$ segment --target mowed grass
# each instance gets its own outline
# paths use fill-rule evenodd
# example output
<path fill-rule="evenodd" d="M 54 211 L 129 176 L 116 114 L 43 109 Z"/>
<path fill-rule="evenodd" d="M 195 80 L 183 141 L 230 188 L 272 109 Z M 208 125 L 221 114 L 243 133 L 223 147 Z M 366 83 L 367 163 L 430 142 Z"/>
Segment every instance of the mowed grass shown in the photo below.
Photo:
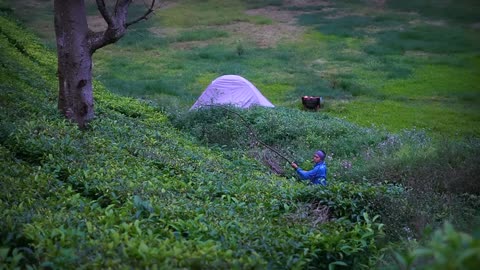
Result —
<path fill-rule="evenodd" d="M 135 25 L 119 42 L 101 49 L 95 55 L 94 74 L 111 90 L 121 94 L 153 100 L 160 106 L 177 111 L 187 110 L 213 79 L 223 74 L 239 74 L 254 83 L 265 96 L 278 106 L 301 108 L 300 97 L 304 95 L 319 95 L 324 97 L 325 108 L 322 112 L 368 126 L 372 125 L 392 131 L 423 128 L 435 136 L 479 136 L 480 102 L 480 30 L 476 24 L 479 13 L 478 4 L 467 0 L 459 1 L 447 0 L 433 6 L 427 1 L 388 2 L 383 6 L 375 5 L 373 1 L 366 3 L 362 1 L 333 1 L 303 6 L 281 5 L 281 1 L 217 1 L 186 1 L 168 2 L 157 11 L 152 19 Z M 301 36 L 293 40 L 282 41 L 269 47 L 261 46 L 254 40 L 246 38 L 258 25 L 280 25 L 279 14 L 292 13 Z M 144 4 L 135 5 L 130 17 L 141 15 Z M 248 12 L 253 8 L 266 8 L 263 12 Z M 40 16 L 47 16 L 51 11 L 41 9 Z M 93 0 L 88 11 L 94 15 Z M 231 27 L 240 24 L 246 25 L 245 29 Z"/>
<path fill-rule="evenodd" d="M 270 19 L 260 16 L 256 16 L 248 15 L 244 13 L 248 6 L 248 1 L 233 1 L 213 0 L 203 1 L 188 0 L 175 3 L 170 8 L 163 10 L 159 10 L 157 19 L 163 27 L 172 27 L 189 28 L 201 26 L 224 25 L 241 21 L 257 23 L 269 23 Z M 257 1 L 261 3 L 266 1 Z"/>
<path fill-rule="evenodd" d="M 315 31 L 308 36 L 310 40 L 327 44 L 321 60 L 322 65 L 315 66 L 322 75 L 351 93 L 354 98 L 333 100 L 327 106 L 327 111 L 332 114 L 366 126 L 372 125 L 394 131 L 411 128 L 421 128 L 436 136 L 478 136 L 480 132 L 480 97 L 479 32 L 463 21 L 455 20 L 460 8 L 469 9 L 468 3 L 457 3 L 456 13 L 449 17 L 445 15 L 441 18 L 438 13 L 432 18 L 422 16 L 425 10 L 420 9 L 416 12 L 399 13 L 395 10 L 366 8 L 327 10 L 300 16 L 300 22 L 314 27 Z"/>
<path fill-rule="evenodd" d="M 433 136 L 462 137 L 465 136 L 478 136 L 480 129 L 480 120 L 478 116 L 478 108 L 472 108 L 464 107 L 460 104 L 446 104 L 438 101 L 426 102 L 416 101 L 406 102 L 391 100 L 380 100 L 362 97 L 346 104 L 338 103 L 333 104 L 333 110 L 344 116 L 345 119 L 366 126 L 381 128 L 386 126 L 391 130 L 398 132 L 408 126 L 412 129 L 423 129 Z M 382 126 L 377 123 L 389 123 Z"/>

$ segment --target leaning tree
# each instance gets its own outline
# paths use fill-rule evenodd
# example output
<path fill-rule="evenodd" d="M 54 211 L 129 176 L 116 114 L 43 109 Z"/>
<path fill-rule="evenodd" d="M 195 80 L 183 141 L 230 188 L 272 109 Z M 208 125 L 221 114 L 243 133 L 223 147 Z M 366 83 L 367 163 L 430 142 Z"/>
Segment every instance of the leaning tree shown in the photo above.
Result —
<path fill-rule="evenodd" d="M 143 15 L 127 23 L 128 9 L 133 0 L 117 0 L 107 5 L 104 0 L 96 0 L 97 7 L 107 25 L 107 30 L 94 32 L 88 28 L 85 0 L 54 0 L 55 28 L 58 59 L 58 73 L 59 89 L 58 108 L 67 118 L 77 123 L 82 129 L 94 116 L 94 108 L 92 80 L 92 55 L 96 50 L 119 40 L 126 32 L 127 28 L 133 24 L 145 19 L 154 11 L 155 0 L 151 0 Z"/>

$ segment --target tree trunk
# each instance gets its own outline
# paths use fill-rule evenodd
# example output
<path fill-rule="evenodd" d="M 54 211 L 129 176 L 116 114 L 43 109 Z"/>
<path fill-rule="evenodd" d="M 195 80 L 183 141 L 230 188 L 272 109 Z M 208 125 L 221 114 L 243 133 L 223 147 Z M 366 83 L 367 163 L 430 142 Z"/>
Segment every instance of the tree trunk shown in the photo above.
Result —
<path fill-rule="evenodd" d="M 144 15 L 131 22 L 127 22 L 128 9 L 133 0 L 116 0 L 112 14 L 108 9 L 105 0 L 96 0 L 97 8 L 109 27 L 104 31 L 96 32 L 90 31 L 88 27 L 86 9 L 84 0 L 54 0 L 55 28 L 57 46 L 59 90 L 58 109 L 69 119 L 77 123 L 80 128 L 84 128 L 89 121 L 94 118 L 93 99 L 92 76 L 92 55 L 98 49 L 117 41 L 125 34 L 127 27 L 140 21 L 147 19 L 147 16 L 154 11 L 155 0 L 151 1 L 150 8 L 146 11 Z"/>
<path fill-rule="evenodd" d="M 77 123 L 81 129 L 94 117 L 93 102 L 92 73 L 92 58 L 93 52 L 88 43 L 88 34 L 89 32 L 85 7 L 84 0 L 54 0 L 55 20 L 55 26 L 58 60 L 59 95 L 58 104 L 58 109 L 69 119 Z"/>

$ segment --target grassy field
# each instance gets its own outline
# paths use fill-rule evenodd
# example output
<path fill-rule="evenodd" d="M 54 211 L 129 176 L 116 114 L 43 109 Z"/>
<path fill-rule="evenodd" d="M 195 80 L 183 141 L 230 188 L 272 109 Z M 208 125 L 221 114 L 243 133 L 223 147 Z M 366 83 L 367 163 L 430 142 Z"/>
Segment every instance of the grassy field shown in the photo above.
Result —
<path fill-rule="evenodd" d="M 443 1 L 433 7 L 426 1 L 373 1 L 291 1 L 287 4 L 280 1 L 162 1 L 153 18 L 133 27 L 125 37 L 116 44 L 103 49 L 95 54 L 95 76 L 113 91 L 125 95 L 150 99 L 168 110 L 186 110 L 214 78 L 224 74 L 238 74 L 250 80 L 277 106 L 300 108 L 300 95 L 322 95 L 325 101 L 324 113 L 342 118 L 367 127 L 374 126 L 396 132 L 405 129 L 425 129 L 430 135 L 453 137 L 476 136 L 480 134 L 480 32 L 478 24 L 479 4 L 474 1 Z M 53 40 L 51 20 L 46 20 L 51 14 L 50 4 L 40 6 L 33 11 L 24 7 L 38 5 L 41 1 L 17 1 L 11 4 L 18 15 L 51 45 Z M 100 28 L 98 15 L 91 4 L 90 24 Z M 133 8 L 132 17 L 141 13 L 143 6 L 139 4 Z"/>

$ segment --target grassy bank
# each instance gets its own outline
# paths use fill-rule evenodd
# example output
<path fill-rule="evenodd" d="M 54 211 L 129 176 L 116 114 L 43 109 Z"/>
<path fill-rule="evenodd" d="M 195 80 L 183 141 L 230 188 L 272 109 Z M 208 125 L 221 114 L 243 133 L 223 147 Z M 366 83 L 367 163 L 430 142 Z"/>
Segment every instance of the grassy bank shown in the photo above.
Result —
<path fill-rule="evenodd" d="M 103 49 L 95 55 L 95 75 L 112 91 L 128 96 L 149 98 L 168 110 L 186 110 L 214 78 L 224 74 L 238 74 L 250 80 L 276 105 L 298 109 L 302 95 L 320 95 L 324 97 L 327 114 L 343 118 L 366 127 L 377 126 L 395 132 L 405 129 L 423 129 L 434 136 L 455 138 L 480 135 L 479 81 L 480 75 L 480 45 L 478 24 L 479 6 L 475 1 L 445 1 L 432 7 L 429 1 L 359 1 L 293 1 L 288 4 L 278 1 L 243 1 L 239 0 L 221 1 L 210 0 L 199 3 L 195 1 L 164 1 L 153 18 L 132 28 L 126 36 L 116 44 Z M 16 2 L 8 3 L 15 8 L 13 12 L 19 16 L 50 44 L 54 44 L 52 26 L 38 27 L 51 19 L 51 8 L 47 5 L 36 7 L 34 16 L 30 7 L 38 1 Z M 98 29 L 100 20 L 91 0 L 89 23 Z M 132 17 L 141 13 L 143 5 L 133 8 Z"/>

